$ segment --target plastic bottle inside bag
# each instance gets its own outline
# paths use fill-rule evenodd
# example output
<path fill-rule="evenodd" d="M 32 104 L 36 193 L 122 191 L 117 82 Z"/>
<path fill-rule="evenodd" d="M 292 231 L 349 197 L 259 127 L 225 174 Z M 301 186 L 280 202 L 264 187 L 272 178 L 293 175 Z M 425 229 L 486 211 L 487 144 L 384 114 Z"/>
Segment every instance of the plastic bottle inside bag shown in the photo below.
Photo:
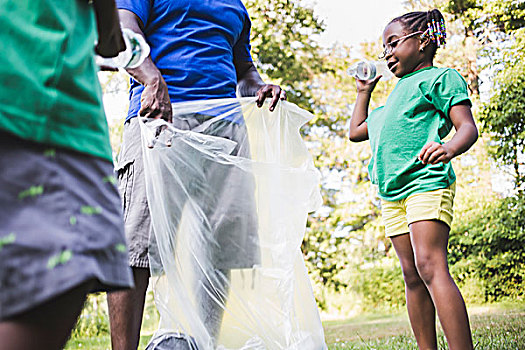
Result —
<path fill-rule="evenodd" d="M 390 79 L 394 76 L 389 69 L 384 61 L 369 61 L 363 60 L 356 63 L 350 67 L 347 71 L 348 74 L 360 80 L 370 80 L 374 79 L 378 75 L 382 75 L 381 81 L 385 81 Z"/>
<path fill-rule="evenodd" d="M 118 54 L 118 56 L 111 58 L 104 58 L 96 55 L 96 61 L 97 65 L 115 68 L 122 68 L 126 69 L 131 68 L 135 68 L 142 64 L 150 52 L 150 48 L 143 37 L 140 35 L 127 28 L 122 28 L 122 34 L 126 45 L 126 49 Z"/>

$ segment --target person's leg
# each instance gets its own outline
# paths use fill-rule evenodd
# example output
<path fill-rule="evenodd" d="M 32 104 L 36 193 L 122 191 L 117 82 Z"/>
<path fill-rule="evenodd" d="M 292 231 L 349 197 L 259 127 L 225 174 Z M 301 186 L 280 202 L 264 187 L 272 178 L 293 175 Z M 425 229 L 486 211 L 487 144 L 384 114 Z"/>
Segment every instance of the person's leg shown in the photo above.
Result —
<path fill-rule="evenodd" d="M 212 160 L 203 165 L 204 182 L 210 189 L 192 194 L 204 213 L 209 225 L 209 234 L 210 240 L 201 246 L 205 251 L 203 255 L 209 257 L 208 264 L 199 265 L 199 274 L 196 291 L 198 299 L 200 316 L 215 346 L 217 345 L 227 301 L 229 296 L 231 277 L 231 265 L 238 266 L 230 261 L 246 260 L 239 257 L 248 254 L 245 243 L 246 239 L 256 232 L 256 228 L 249 227 L 244 222 L 250 222 L 248 215 L 244 215 L 254 204 L 253 194 L 247 191 L 254 191 L 256 185 L 246 185 L 246 178 L 251 175 L 242 171 L 234 164 L 226 164 Z M 249 157 L 249 148 L 245 128 L 229 121 L 215 121 L 205 130 L 205 134 L 219 137 L 235 141 L 237 145 L 230 155 Z M 199 123 L 205 123 L 209 117 L 201 116 L 195 120 Z"/>
<path fill-rule="evenodd" d="M 150 273 L 149 269 L 145 268 L 132 268 L 134 278 L 135 288 L 133 289 L 108 293 L 107 297 L 109 313 L 112 350 L 126 350 L 137 349 L 140 338 L 140 332 L 145 302 L 146 292 L 148 285 Z"/>
<path fill-rule="evenodd" d="M 85 302 L 87 294 L 93 286 L 93 281 L 89 281 L 31 310 L 0 322 L 0 350 L 32 350 L 36 349 L 47 350 L 55 350 L 62 349 L 67 341 Z"/>
<path fill-rule="evenodd" d="M 230 270 L 215 270 L 200 279 L 198 288 L 197 289 L 201 317 L 204 324 L 215 344 L 217 343 L 221 327 L 221 326 L 229 291 L 229 286 L 231 274 Z"/>
<path fill-rule="evenodd" d="M 400 261 L 405 283 L 405 290 L 408 313 L 412 329 L 418 345 L 419 349 L 437 349 L 437 343 L 435 321 L 435 308 L 429 293 L 424 283 L 421 279 L 416 268 L 410 236 L 408 233 L 390 237 Z"/>
<path fill-rule="evenodd" d="M 440 221 L 423 220 L 415 222 L 410 225 L 412 245 L 414 249 L 415 263 L 419 275 L 427 287 L 434 303 L 440 321 L 451 350 L 464 350 L 473 348 L 470 327 L 465 304 L 458 288 L 454 282 L 448 270 L 447 251 L 449 232 L 449 226 Z"/>
<path fill-rule="evenodd" d="M 112 350 L 128 350 L 137 349 L 140 338 L 140 332 L 148 283 L 150 274 L 148 252 L 151 230 L 151 219 L 147 201 L 146 186 L 140 127 L 140 122 L 138 118 L 132 118 L 124 124 L 123 140 L 118 158 L 117 171 L 119 188 L 123 209 L 124 225 L 129 256 L 129 264 L 132 268 L 135 288 L 130 290 L 113 292 L 107 294 Z"/>

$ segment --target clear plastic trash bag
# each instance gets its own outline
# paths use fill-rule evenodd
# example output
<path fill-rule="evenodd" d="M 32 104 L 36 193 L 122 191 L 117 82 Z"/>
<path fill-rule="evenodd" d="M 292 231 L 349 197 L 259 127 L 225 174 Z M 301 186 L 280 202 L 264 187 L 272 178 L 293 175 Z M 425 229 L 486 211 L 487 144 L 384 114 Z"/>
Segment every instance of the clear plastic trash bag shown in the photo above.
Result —
<path fill-rule="evenodd" d="M 268 105 L 258 108 L 253 97 L 179 103 L 173 105 L 173 124 L 160 120 L 144 121 L 141 125 L 147 192 L 154 233 L 151 238 L 149 250 L 155 302 L 160 314 L 160 325 L 147 350 L 180 349 L 278 349 L 317 350 L 326 348 L 322 326 L 300 248 L 305 230 L 307 214 L 320 206 L 319 174 L 298 131 L 313 115 L 288 102 L 280 101 L 274 112 L 269 112 Z"/>

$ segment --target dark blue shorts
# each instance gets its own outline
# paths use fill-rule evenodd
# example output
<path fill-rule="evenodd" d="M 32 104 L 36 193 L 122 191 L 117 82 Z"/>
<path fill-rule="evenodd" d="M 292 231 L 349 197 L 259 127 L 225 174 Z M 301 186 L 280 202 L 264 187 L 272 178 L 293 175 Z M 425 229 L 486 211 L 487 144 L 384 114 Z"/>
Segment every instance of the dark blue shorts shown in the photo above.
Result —
<path fill-rule="evenodd" d="M 93 278 L 98 282 L 94 291 L 107 291 L 131 287 L 133 283 L 128 263 L 119 196 L 116 188 L 112 162 L 73 151 L 26 141 L 5 132 L 0 132 L 0 320 L 25 312 Z"/>

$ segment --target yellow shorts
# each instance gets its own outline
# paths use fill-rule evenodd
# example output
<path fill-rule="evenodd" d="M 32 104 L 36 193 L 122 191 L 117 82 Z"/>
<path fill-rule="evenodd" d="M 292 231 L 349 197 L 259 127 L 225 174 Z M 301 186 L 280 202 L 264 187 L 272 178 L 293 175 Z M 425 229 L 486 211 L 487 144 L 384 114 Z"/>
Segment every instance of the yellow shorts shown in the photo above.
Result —
<path fill-rule="evenodd" d="M 408 225 L 414 222 L 426 220 L 439 220 L 445 223 L 450 227 L 453 219 L 453 203 L 455 194 L 456 186 L 455 182 L 446 188 L 427 192 L 413 194 L 399 201 L 388 201 L 382 200 L 382 215 L 385 226 L 385 232 L 387 237 L 408 233 L 409 229 Z"/>

